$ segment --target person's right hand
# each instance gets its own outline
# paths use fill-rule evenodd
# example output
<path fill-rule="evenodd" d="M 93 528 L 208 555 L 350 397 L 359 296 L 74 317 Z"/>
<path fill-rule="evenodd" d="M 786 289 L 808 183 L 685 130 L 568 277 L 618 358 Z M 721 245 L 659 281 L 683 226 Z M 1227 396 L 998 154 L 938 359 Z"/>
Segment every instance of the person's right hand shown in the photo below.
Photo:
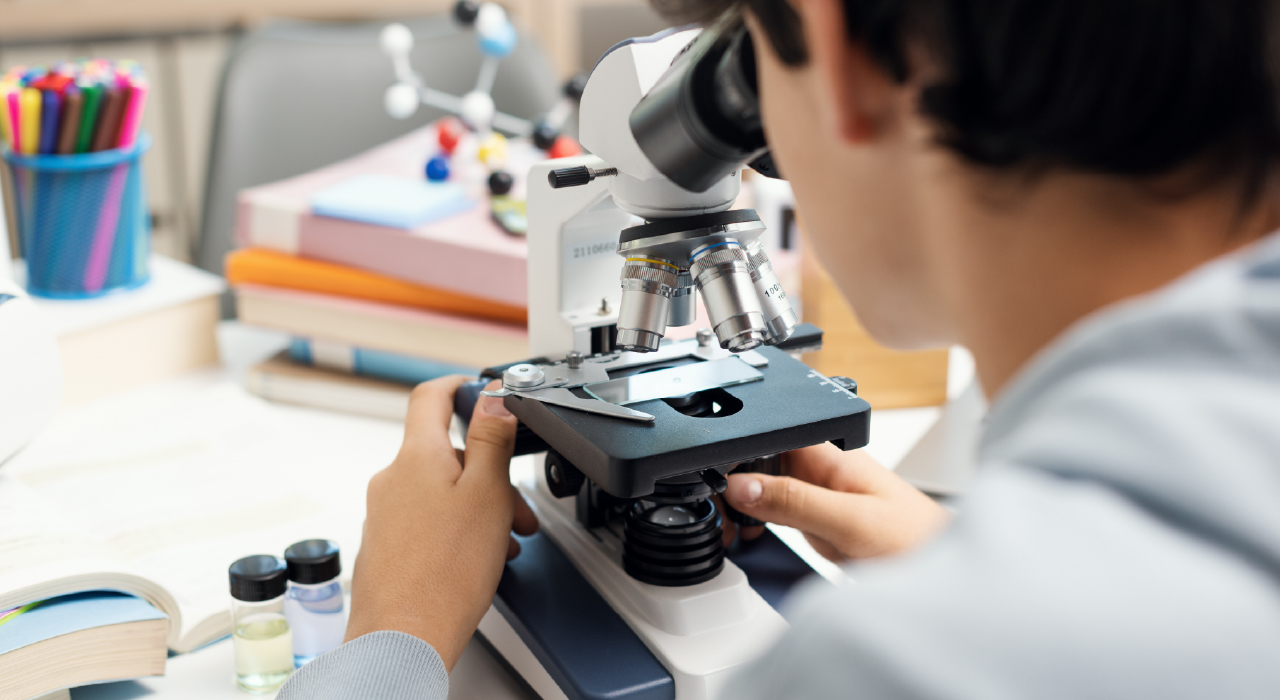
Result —
<path fill-rule="evenodd" d="M 950 514 L 938 504 L 860 450 L 846 453 L 828 443 L 786 453 L 783 457 L 783 477 L 751 473 L 730 475 L 728 488 L 723 496 L 734 509 L 760 520 L 793 527 L 801 531 L 820 554 L 834 561 L 882 556 L 907 550 L 929 538 L 948 522 Z"/>

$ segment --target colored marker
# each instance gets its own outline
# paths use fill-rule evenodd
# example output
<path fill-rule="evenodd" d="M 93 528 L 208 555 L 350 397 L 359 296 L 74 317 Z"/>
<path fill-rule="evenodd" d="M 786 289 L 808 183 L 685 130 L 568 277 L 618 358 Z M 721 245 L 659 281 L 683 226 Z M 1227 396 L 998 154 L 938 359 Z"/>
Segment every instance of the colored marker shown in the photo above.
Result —
<path fill-rule="evenodd" d="M 16 88 L 6 94 L 6 110 L 9 116 L 9 120 L 12 130 L 11 148 L 16 153 L 20 153 L 22 144 L 20 98 L 20 90 Z"/>
<path fill-rule="evenodd" d="M 39 153 L 44 154 L 53 154 L 56 150 L 59 133 L 62 97 L 54 90 L 50 89 L 41 91 L 42 99 L 42 105 L 40 125 Z"/>
<path fill-rule="evenodd" d="M 0 135 L 3 139 L 4 143 L 9 149 L 13 150 L 15 146 L 12 116 L 9 107 L 9 95 L 14 93 L 15 89 L 11 86 L 6 86 L 0 89 Z"/>
<path fill-rule="evenodd" d="M 84 104 L 80 125 L 75 147 L 75 153 L 88 153 L 92 145 L 93 137 L 99 117 L 103 92 L 103 88 L 95 83 L 82 86 L 82 92 Z"/>
<path fill-rule="evenodd" d="M 81 89 L 75 85 L 69 85 L 66 90 L 64 98 L 63 115 L 57 145 L 57 153 L 61 155 L 70 155 L 75 153 L 75 148 L 84 106 L 84 99 Z"/>
<path fill-rule="evenodd" d="M 91 150 L 95 152 L 107 150 L 114 148 L 119 137 L 121 123 L 127 100 L 126 90 L 121 88 L 112 86 L 105 89 L 98 124 L 95 130 Z"/>
<path fill-rule="evenodd" d="M 39 90 L 32 88 L 23 88 L 20 98 L 21 134 L 21 153 L 28 155 L 36 155 L 39 149 L 42 96 Z"/>
<path fill-rule="evenodd" d="M 127 148 L 133 146 L 137 139 L 141 124 L 141 119 L 149 90 L 149 84 L 144 80 L 139 79 L 133 81 L 129 91 L 128 102 L 122 122 L 118 144 L 118 148 Z"/>

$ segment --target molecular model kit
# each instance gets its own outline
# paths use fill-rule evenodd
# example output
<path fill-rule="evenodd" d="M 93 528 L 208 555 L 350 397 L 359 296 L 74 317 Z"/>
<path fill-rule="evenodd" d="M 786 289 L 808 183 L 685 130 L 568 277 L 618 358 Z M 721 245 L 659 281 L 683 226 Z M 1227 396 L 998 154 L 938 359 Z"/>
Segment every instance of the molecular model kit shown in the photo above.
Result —
<path fill-rule="evenodd" d="M 577 76 L 565 84 L 562 97 L 548 113 L 533 121 L 497 111 L 491 94 L 500 63 L 517 47 L 518 34 L 502 7 L 491 2 L 458 1 L 453 7 L 453 19 L 459 26 L 474 30 L 483 58 L 474 89 L 460 97 L 430 87 L 409 63 L 415 42 L 412 32 L 402 24 L 390 24 L 380 34 L 381 49 L 391 58 L 396 82 L 384 93 L 384 106 L 391 118 L 408 119 L 423 104 L 454 115 L 436 123 L 439 151 L 427 160 L 423 173 L 429 181 L 484 182 L 489 194 L 494 217 L 509 233 L 524 235 L 524 204 L 513 171 L 524 173 L 536 160 L 574 156 L 582 151 L 575 140 L 560 133 L 581 96 L 586 76 Z M 517 138 L 509 144 L 504 133 Z"/>

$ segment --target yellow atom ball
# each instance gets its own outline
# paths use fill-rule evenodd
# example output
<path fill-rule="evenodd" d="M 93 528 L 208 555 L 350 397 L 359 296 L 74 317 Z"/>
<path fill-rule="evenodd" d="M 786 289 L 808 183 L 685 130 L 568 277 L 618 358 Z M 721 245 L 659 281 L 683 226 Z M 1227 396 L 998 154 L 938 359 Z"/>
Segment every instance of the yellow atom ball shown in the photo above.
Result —
<path fill-rule="evenodd" d="M 499 133 L 491 133 L 483 139 L 478 152 L 479 160 L 491 169 L 500 169 L 505 165 L 508 151 L 506 138 Z"/>

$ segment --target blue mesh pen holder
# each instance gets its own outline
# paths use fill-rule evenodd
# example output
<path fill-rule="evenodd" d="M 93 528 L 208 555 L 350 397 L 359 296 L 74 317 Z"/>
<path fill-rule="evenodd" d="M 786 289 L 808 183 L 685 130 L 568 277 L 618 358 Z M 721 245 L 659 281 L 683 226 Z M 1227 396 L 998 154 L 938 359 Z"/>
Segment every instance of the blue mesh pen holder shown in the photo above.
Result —
<path fill-rule="evenodd" d="M 151 138 L 144 131 L 132 147 L 75 155 L 18 155 L 5 147 L 3 157 L 12 170 L 12 201 L 27 269 L 27 288 L 32 295 L 64 299 L 89 298 L 142 285 L 149 278 L 150 224 L 140 157 L 150 148 Z"/>

